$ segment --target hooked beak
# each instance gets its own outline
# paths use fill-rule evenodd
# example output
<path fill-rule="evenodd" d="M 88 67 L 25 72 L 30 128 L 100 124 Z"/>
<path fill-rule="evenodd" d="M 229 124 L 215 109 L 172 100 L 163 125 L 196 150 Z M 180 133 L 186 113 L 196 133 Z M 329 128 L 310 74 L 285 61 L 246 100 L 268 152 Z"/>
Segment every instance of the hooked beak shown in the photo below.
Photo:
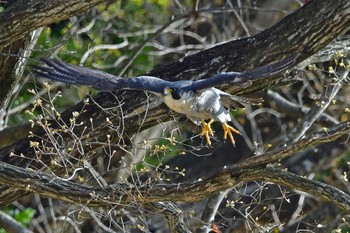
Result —
<path fill-rule="evenodd" d="M 165 87 L 163 93 L 164 96 L 168 96 L 171 95 L 172 91 L 172 89 L 168 87 Z"/>

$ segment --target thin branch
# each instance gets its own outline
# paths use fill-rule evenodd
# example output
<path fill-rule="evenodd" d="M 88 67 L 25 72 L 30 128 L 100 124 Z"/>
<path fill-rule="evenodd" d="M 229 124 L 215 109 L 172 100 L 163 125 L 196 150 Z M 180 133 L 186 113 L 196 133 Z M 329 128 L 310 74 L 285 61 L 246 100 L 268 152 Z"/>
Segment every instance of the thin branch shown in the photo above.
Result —
<path fill-rule="evenodd" d="M 305 133 L 322 114 L 333 100 L 341 88 L 344 82 L 347 78 L 350 71 L 346 70 L 342 75 L 342 76 L 334 86 L 329 88 L 325 93 L 323 97 L 320 99 L 320 103 L 312 108 L 310 110 L 305 116 L 303 120 L 300 121 L 296 127 L 294 127 L 293 131 L 286 137 L 285 142 L 288 143 L 295 142 L 305 135 Z"/>
<path fill-rule="evenodd" d="M 215 217 L 222 201 L 232 189 L 231 188 L 223 191 L 221 191 L 209 197 L 208 201 L 202 215 L 201 220 L 205 224 L 200 228 L 199 228 L 197 232 L 200 233 L 209 233 L 212 229 L 211 230 L 211 225 L 215 219 Z"/>
<path fill-rule="evenodd" d="M 120 68 L 121 71 L 117 74 L 120 76 L 122 76 L 140 53 L 141 53 L 143 49 L 147 44 L 147 43 L 151 41 L 161 34 L 163 31 L 174 23 L 176 22 L 180 23 L 189 16 L 187 15 L 182 15 L 184 16 L 180 16 L 171 20 L 158 29 L 155 33 L 146 40 L 138 45 L 135 49 L 133 53 L 128 59 L 126 63 Z"/>
<path fill-rule="evenodd" d="M 276 105 L 276 108 L 284 113 L 286 113 L 290 116 L 294 116 L 299 118 L 310 111 L 310 107 L 301 106 L 288 100 L 283 97 L 278 93 L 270 90 L 267 91 L 267 96 L 269 99 L 269 101 L 273 101 Z M 326 113 L 322 112 L 318 120 L 320 123 L 328 127 L 329 127 L 333 126 L 339 123 L 334 117 Z"/>
<path fill-rule="evenodd" d="M 93 47 L 88 49 L 83 55 L 80 60 L 80 65 L 84 64 L 89 56 L 94 52 L 98 50 L 108 50 L 106 49 L 115 50 L 120 49 L 125 47 L 128 46 L 129 43 L 126 37 L 125 37 L 123 42 L 122 42 L 118 44 L 102 44 L 94 46 Z"/>

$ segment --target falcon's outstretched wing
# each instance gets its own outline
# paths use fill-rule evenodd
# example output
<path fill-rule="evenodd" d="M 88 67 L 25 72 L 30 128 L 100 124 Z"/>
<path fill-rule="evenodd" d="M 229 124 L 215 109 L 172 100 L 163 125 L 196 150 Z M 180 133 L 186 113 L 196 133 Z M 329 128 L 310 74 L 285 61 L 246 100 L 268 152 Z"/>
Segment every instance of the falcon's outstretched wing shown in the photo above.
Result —
<path fill-rule="evenodd" d="M 250 81 L 264 78 L 271 77 L 288 69 L 292 67 L 296 64 L 296 60 L 298 56 L 290 56 L 279 62 L 263 66 L 258 67 L 252 70 L 241 72 L 230 72 L 217 74 L 209 78 L 201 80 L 194 81 L 191 85 L 184 88 L 196 91 L 209 88 L 227 84 L 238 85 L 243 84 Z"/>
<path fill-rule="evenodd" d="M 152 92 L 156 94 L 162 94 L 165 87 L 172 86 L 172 82 L 167 81 L 156 77 L 148 76 L 142 76 L 127 78 L 118 77 L 104 72 L 87 68 L 81 66 L 77 66 L 66 63 L 59 60 L 53 60 L 42 58 L 42 60 L 47 66 L 33 66 L 33 71 L 42 77 L 61 82 L 69 84 L 90 85 L 97 90 L 106 91 L 118 90 L 127 89 L 148 91 Z"/>
<path fill-rule="evenodd" d="M 156 94 L 162 94 L 165 87 L 176 88 L 187 91 L 191 91 L 195 92 L 201 90 L 226 84 L 237 85 L 241 85 L 250 81 L 273 76 L 288 69 L 295 65 L 297 56 L 291 56 L 281 61 L 276 63 L 258 67 L 252 70 L 241 72 L 230 72 L 217 74 L 207 79 L 194 81 L 188 80 L 183 80 L 171 82 L 152 76 L 142 76 L 127 78 L 118 77 L 108 73 L 79 66 L 72 65 L 58 60 L 53 60 L 44 58 L 42 59 L 46 66 L 33 66 L 33 71 L 41 76 L 45 78 L 70 84 L 89 85 L 98 90 L 105 91 L 120 90 L 125 89 L 140 90 L 152 92 Z"/>

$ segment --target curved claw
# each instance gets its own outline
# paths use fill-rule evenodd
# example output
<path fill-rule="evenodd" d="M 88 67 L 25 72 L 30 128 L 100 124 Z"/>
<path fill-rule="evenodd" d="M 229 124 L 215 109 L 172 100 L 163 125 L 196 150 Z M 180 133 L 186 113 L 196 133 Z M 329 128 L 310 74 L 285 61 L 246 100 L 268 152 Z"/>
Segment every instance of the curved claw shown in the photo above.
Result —
<path fill-rule="evenodd" d="M 224 138 L 226 141 L 227 137 L 228 134 L 231 140 L 232 144 L 235 144 L 235 141 L 233 137 L 232 132 L 238 134 L 242 134 L 239 131 L 234 128 L 230 126 L 229 126 L 226 122 L 222 123 L 222 126 L 224 130 Z"/>
<path fill-rule="evenodd" d="M 215 121 L 212 119 L 207 123 L 206 122 L 202 120 L 201 122 L 202 126 L 202 130 L 200 134 L 200 136 L 203 136 L 204 135 L 206 139 L 208 145 L 211 145 L 210 137 L 214 135 L 214 134 L 211 128 L 211 124 Z"/>

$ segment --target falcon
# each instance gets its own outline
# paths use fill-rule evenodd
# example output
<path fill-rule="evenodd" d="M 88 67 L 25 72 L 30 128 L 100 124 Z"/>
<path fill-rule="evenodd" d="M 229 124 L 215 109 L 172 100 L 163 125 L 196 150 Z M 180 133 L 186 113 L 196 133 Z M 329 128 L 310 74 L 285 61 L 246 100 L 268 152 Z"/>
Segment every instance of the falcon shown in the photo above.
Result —
<path fill-rule="evenodd" d="M 184 114 L 196 125 L 202 125 L 202 130 L 199 136 L 204 136 L 208 145 L 211 146 L 211 139 L 214 135 L 211 125 L 214 121 L 219 121 L 222 125 L 224 132 L 224 140 L 229 136 L 232 143 L 235 144 L 233 133 L 240 134 L 240 132 L 227 123 L 232 120 L 229 109 L 245 106 L 241 104 L 256 104 L 262 101 L 254 99 L 235 96 L 220 90 L 216 86 L 233 85 L 239 86 L 248 85 L 254 80 L 271 77 L 281 73 L 292 67 L 296 62 L 296 56 L 290 56 L 279 62 L 263 66 L 258 67 L 254 69 L 242 72 L 230 72 L 220 73 L 206 79 L 196 80 L 191 80 L 169 81 L 156 77 L 150 76 L 140 76 L 125 78 L 112 75 L 108 73 L 80 66 L 76 66 L 62 61 L 42 58 L 45 65 L 33 65 L 33 71 L 40 76 L 48 79 L 61 82 L 72 85 L 90 85 L 95 89 L 101 91 L 130 90 L 148 91 L 163 98 L 166 105 L 172 110 L 179 113 Z"/>

